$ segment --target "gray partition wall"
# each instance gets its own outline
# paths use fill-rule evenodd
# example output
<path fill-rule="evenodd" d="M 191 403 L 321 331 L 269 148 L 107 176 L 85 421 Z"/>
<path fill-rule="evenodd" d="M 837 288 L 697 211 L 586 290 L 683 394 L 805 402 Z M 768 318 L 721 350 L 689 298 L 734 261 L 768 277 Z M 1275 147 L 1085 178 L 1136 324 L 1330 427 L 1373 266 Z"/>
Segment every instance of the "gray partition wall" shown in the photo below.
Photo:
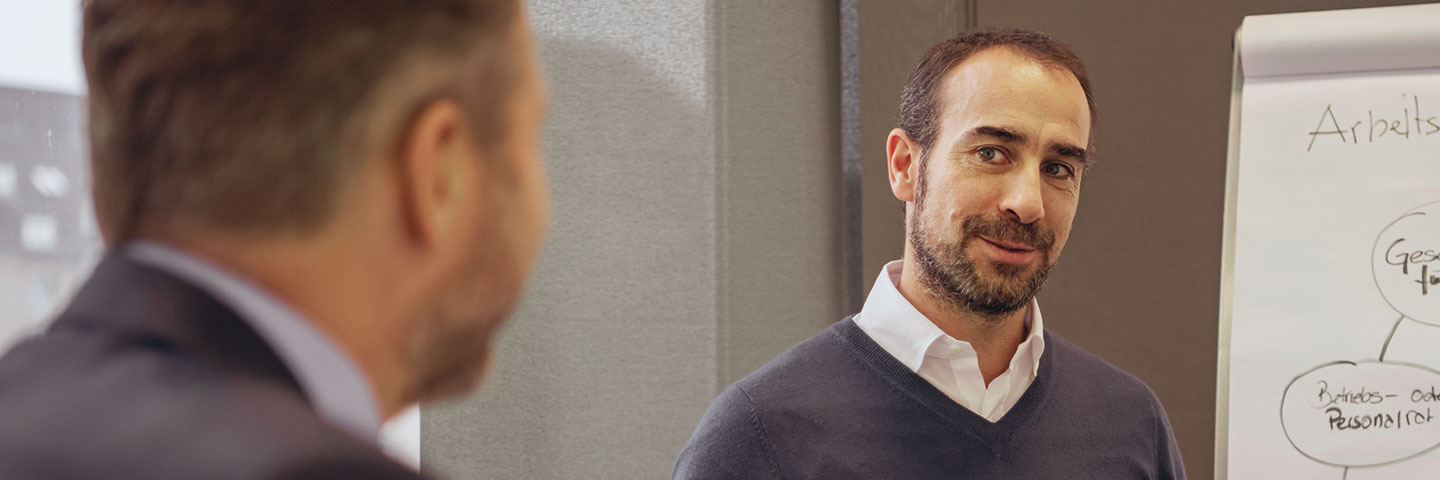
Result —
<path fill-rule="evenodd" d="M 844 144 L 854 152 L 848 162 L 855 163 L 861 200 L 859 204 L 860 260 L 857 276 L 859 299 L 853 300 L 857 310 L 886 262 L 901 258 L 904 246 L 904 205 L 894 197 L 889 185 L 885 154 L 885 145 L 888 132 L 897 126 L 900 97 L 908 72 L 926 50 L 939 41 L 957 34 L 967 26 L 973 2 L 950 0 L 840 0 L 853 14 L 844 19 L 854 37 L 846 39 L 854 44 L 857 56 L 847 57 L 856 87 L 844 101 L 859 108 L 847 109 L 845 120 L 852 128 Z"/>
<path fill-rule="evenodd" d="M 494 367 L 480 393 L 463 401 L 426 408 L 422 416 L 422 469 L 454 478 L 664 478 L 712 398 L 722 388 L 842 316 L 838 210 L 840 187 L 838 8 L 833 2 L 708 1 L 532 0 L 528 2 L 551 98 L 544 148 L 553 192 L 552 227 L 526 299 L 501 337 Z"/>

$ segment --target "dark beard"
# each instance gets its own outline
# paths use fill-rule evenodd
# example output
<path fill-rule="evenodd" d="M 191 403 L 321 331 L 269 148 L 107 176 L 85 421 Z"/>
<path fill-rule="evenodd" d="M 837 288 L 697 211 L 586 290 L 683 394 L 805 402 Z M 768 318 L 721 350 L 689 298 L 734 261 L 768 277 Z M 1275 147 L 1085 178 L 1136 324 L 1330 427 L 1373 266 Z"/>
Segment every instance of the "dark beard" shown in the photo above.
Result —
<path fill-rule="evenodd" d="M 917 198 L 915 214 L 912 218 L 910 242 L 920 269 L 918 279 L 931 295 L 941 299 L 955 309 L 977 313 L 988 319 L 997 320 L 1026 306 L 1042 286 L 1052 266 L 1049 251 L 1054 241 L 1053 233 L 1042 231 L 1036 224 L 1024 224 L 1004 218 L 989 219 L 979 215 L 967 216 L 962 223 L 962 236 L 957 244 L 931 245 L 919 208 L 921 201 Z M 998 281 L 989 281 L 981 275 L 974 260 L 967 252 L 967 246 L 981 235 L 995 240 L 1025 244 L 1040 252 L 1040 264 L 1028 278 L 1023 273 L 1027 266 L 1001 262 L 989 262 L 990 268 L 1000 277 Z"/>

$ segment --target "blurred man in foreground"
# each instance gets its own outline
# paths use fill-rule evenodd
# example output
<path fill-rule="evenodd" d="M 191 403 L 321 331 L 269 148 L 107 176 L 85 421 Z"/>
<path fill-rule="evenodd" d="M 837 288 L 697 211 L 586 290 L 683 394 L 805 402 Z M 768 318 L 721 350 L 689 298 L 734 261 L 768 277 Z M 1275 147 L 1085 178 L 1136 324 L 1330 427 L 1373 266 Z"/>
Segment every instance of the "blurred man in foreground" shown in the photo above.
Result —
<path fill-rule="evenodd" d="M 1001 30 L 965 34 L 933 46 L 909 74 L 902 101 L 899 127 L 887 139 L 888 175 L 893 194 L 906 205 L 905 257 L 885 265 L 860 312 L 795 347 L 720 393 L 676 463 L 675 477 L 685 479 L 1059 479 L 1171 479 L 1185 476 L 1165 410 L 1145 384 L 1045 329 L 1035 295 L 1068 240 L 1089 156 L 1095 114 L 1086 67 L 1068 47 L 1037 31 Z"/>
<path fill-rule="evenodd" d="M 518 0 L 211 0 L 94 0 L 84 3 L 84 59 L 89 82 L 95 208 L 107 246 L 106 257 L 47 332 L 19 344 L 0 361 L 0 478 L 210 478 L 411 478 L 419 474 L 386 458 L 375 443 L 380 423 L 413 404 L 467 392 L 481 382 L 494 334 L 517 301 L 542 238 L 549 205 L 537 146 L 544 100 L 522 6 Z"/>

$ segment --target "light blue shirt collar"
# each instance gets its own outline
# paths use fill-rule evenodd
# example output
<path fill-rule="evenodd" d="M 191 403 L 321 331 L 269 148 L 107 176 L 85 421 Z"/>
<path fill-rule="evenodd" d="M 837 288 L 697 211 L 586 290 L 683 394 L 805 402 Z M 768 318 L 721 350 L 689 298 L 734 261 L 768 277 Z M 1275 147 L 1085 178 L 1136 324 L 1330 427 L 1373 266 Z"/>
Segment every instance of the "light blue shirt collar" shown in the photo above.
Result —
<path fill-rule="evenodd" d="M 377 441 L 381 420 L 379 410 L 368 380 L 357 366 L 332 339 L 317 329 L 300 314 L 258 286 L 222 268 L 179 250 L 153 242 L 138 241 L 128 245 L 123 253 L 133 259 L 163 270 L 184 279 L 212 295 L 236 312 L 275 352 L 294 375 L 318 414 L 327 422 L 359 438 L 373 443 Z"/>

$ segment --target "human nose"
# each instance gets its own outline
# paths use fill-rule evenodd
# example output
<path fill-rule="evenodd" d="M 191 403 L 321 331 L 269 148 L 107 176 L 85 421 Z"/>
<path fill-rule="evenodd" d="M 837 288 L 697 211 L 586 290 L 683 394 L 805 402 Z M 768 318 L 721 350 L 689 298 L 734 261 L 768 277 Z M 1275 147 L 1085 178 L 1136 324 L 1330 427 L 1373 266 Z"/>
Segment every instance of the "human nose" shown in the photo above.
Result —
<path fill-rule="evenodd" d="M 1018 171 L 1007 178 L 999 205 L 1000 213 L 1013 219 L 1023 224 L 1030 224 L 1042 218 L 1044 214 L 1041 179 L 1038 171 Z"/>

